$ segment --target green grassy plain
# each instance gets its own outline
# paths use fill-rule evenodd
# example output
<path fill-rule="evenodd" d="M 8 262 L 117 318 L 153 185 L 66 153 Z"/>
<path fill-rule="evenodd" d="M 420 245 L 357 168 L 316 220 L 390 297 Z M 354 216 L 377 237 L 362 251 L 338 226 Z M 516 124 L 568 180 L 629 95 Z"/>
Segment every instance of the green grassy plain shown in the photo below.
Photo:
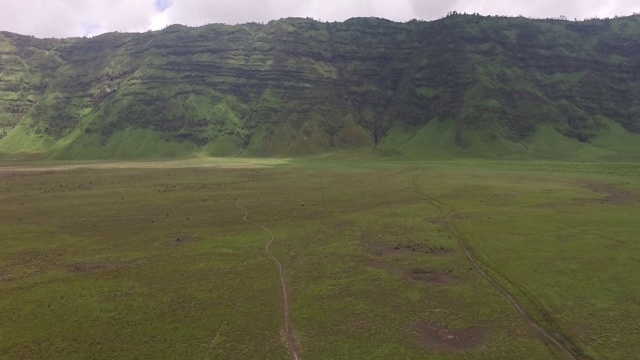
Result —
<path fill-rule="evenodd" d="M 244 212 L 235 206 L 239 198 L 251 220 L 270 229 L 276 237 L 271 250 L 282 263 L 290 293 L 293 326 L 303 359 L 562 359 L 564 355 L 537 334 L 508 299 L 478 273 L 442 222 L 447 219 L 472 249 L 485 270 L 525 306 L 534 319 L 575 347 L 578 359 L 629 359 L 640 351 L 640 333 L 636 319 L 640 318 L 639 231 L 636 218 L 640 205 L 640 166 L 635 164 L 457 160 L 432 162 L 317 160 L 236 162 L 230 167 L 219 161 L 193 160 L 187 162 L 103 164 L 89 167 L 50 162 L 42 172 L 20 163 L 3 164 L 0 175 L 0 359 L 284 359 L 289 356 L 283 328 L 282 298 L 277 270 L 264 250 L 269 234 L 242 220 Z M 479 329 L 485 341 L 464 350 L 423 339 L 416 326 L 421 323 L 446 329 Z M 443 281 L 425 281 L 420 275 L 438 276 Z"/>

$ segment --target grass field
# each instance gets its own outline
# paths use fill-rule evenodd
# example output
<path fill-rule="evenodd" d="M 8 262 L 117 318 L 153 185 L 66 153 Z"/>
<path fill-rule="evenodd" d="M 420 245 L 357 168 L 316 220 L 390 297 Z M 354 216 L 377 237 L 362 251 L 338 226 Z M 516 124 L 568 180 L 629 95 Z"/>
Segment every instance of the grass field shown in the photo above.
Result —
<path fill-rule="evenodd" d="M 486 272 L 527 310 L 529 316 L 580 359 L 630 359 L 640 351 L 640 274 L 640 229 L 636 223 L 640 204 L 640 164 L 479 161 L 381 162 L 313 160 L 304 161 L 194 161 L 161 163 L 41 164 L 5 164 L 0 170 L 0 359 L 291 359 L 284 329 L 282 293 L 277 268 L 264 250 L 270 234 L 245 220 L 236 200 L 248 211 L 248 219 L 269 229 L 275 237 L 270 249 L 282 264 L 291 307 L 291 321 L 302 359 L 559 359 L 570 358 L 536 331 L 505 295 L 478 272 L 460 246 L 466 243 Z"/>

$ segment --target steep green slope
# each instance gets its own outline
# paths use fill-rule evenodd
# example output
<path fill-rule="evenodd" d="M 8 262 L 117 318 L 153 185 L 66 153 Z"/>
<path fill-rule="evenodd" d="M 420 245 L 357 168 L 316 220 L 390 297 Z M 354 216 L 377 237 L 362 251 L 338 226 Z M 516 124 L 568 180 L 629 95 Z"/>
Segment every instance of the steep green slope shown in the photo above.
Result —
<path fill-rule="evenodd" d="M 0 32 L 0 153 L 37 152 L 56 158 L 119 158 L 184 156 L 197 152 L 212 155 L 303 155 L 344 148 L 376 148 L 378 153 L 419 156 L 529 157 L 553 158 L 640 157 L 640 105 L 636 101 L 640 95 L 640 16 L 580 22 L 454 15 L 438 21 L 399 23 L 369 18 L 352 19 L 342 23 L 323 23 L 307 19 L 284 19 L 267 24 L 211 25 L 195 28 L 174 25 L 157 32 L 137 34 L 110 33 L 88 39 L 41 39 Z"/>

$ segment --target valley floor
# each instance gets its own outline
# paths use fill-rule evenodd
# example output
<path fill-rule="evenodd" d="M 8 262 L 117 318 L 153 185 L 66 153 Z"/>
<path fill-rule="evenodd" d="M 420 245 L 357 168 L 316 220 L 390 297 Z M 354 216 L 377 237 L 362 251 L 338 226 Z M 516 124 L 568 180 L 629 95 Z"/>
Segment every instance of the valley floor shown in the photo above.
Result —
<path fill-rule="evenodd" d="M 640 200 L 640 164 L 472 161 L 409 162 L 304 160 L 234 160 L 202 159 L 181 162 L 0 164 L 0 359 L 74 359 L 97 358 L 148 359 L 290 359 L 292 339 L 302 359 L 628 359 L 640 351 L 639 303 L 640 228 L 636 227 Z M 292 333 L 285 324 L 287 302 Z M 463 250 L 467 248 L 481 271 Z M 283 302 L 283 284 L 289 297 Z M 545 338 L 535 326 L 554 339 Z M 281 280 L 276 263 L 282 266 Z"/>

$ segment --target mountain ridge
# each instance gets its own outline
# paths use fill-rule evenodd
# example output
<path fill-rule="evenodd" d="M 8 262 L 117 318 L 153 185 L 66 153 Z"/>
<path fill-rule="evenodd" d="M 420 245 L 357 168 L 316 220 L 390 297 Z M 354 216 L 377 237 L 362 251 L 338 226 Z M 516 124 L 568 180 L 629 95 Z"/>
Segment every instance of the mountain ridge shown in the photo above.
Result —
<path fill-rule="evenodd" d="M 0 154 L 38 153 L 51 158 L 121 158 L 188 156 L 195 153 L 217 156 L 300 156 L 344 149 L 374 149 L 381 153 L 430 157 L 440 155 L 483 157 L 527 156 L 552 157 L 580 152 L 580 157 L 636 156 L 639 152 L 640 106 L 634 102 L 640 95 L 640 16 L 579 22 L 454 14 L 440 20 L 399 23 L 377 18 L 354 18 L 341 23 L 324 23 L 309 19 L 289 18 L 262 24 L 225 25 L 216 24 L 193 28 L 179 25 L 148 33 L 108 33 L 91 38 L 41 39 L 3 32 L 0 36 Z"/>

